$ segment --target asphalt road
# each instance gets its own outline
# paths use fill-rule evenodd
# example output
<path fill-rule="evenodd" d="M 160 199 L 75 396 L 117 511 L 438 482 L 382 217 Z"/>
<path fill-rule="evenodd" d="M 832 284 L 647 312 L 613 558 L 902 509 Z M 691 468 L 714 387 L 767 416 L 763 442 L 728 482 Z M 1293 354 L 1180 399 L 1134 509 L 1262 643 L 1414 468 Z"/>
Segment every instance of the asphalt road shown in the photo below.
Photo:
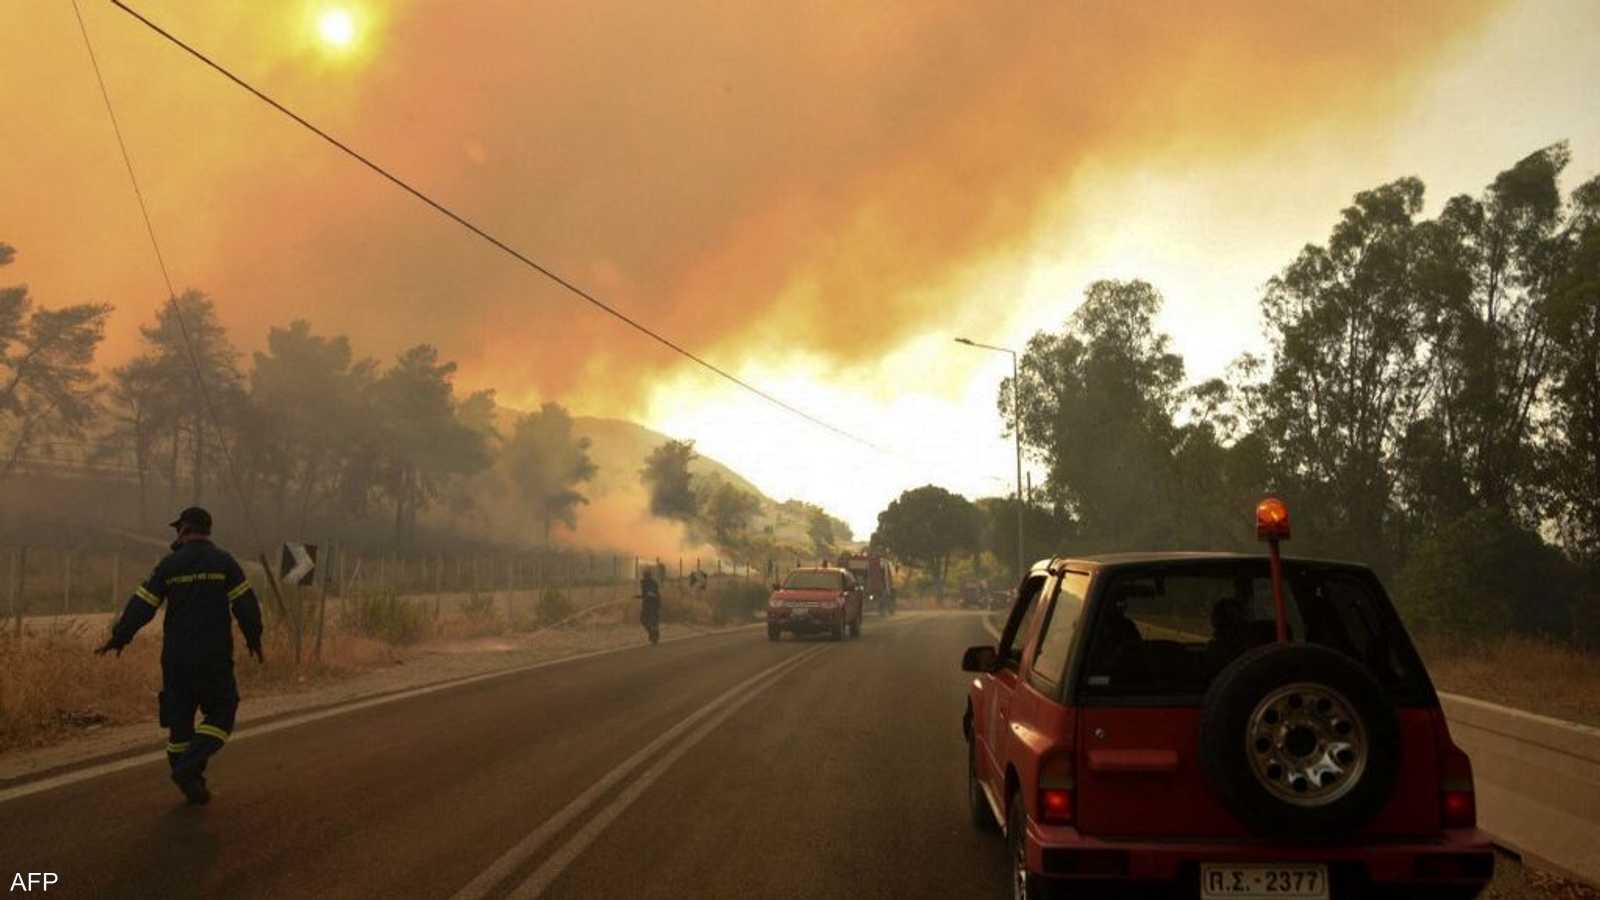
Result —
<path fill-rule="evenodd" d="M 997 838 L 975 835 L 966 823 L 960 714 L 965 681 L 957 666 L 963 647 L 989 639 L 976 614 L 903 614 L 885 622 L 869 615 L 860 640 L 769 640 L 757 630 L 632 649 L 494 678 L 325 717 L 234 742 L 212 764 L 213 805 L 185 808 L 159 760 L 26 794 L 0 791 L 0 873 L 55 872 L 51 897 L 385 897 L 496 898 L 1007 897 L 1005 860 Z"/>

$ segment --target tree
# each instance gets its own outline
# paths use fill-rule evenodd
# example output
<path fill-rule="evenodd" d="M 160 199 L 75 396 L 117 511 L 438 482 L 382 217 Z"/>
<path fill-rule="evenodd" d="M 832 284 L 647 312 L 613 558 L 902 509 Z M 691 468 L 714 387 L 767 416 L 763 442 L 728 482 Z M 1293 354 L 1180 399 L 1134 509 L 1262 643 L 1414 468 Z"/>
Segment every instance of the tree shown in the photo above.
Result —
<path fill-rule="evenodd" d="M 423 344 L 402 352 L 393 366 L 376 379 L 368 390 L 382 443 L 370 449 L 370 459 L 375 462 L 378 487 L 395 505 L 394 532 L 396 541 L 405 547 L 414 544 L 418 514 L 436 498 L 447 478 L 472 474 L 485 468 L 489 461 L 485 436 L 459 421 L 452 380 L 457 364 L 439 361 L 437 348 Z"/>
<path fill-rule="evenodd" d="M 1020 407 L 1025 447 L 1048 465 L 1046 492 L 1055 506 L 1079 522 L 1081 537 L 1092 545 L 1122 548 L 1160 543 L 1178 512 L 1171 507 L 1171 460 L 1178 437 L 1172 418 L 1182 397 L 1183 361 L 1169 349 L 1170 340 L 1153 326 L 1163 300 L 1147 282 L 1098 281 L 1088 287 L 1085 300 L 1060 333 L 1040 332 L 1030 339 L 1019 367 L 1019 386 L 1008 380 L 1001 386 L 1000 409 L 1009 420 L 1013 401 Z"/>
<path fill-rule="evenodd" d="M 836 544 L 832 518 L 820 507 L 813 507 L 808 511 L 807 532 L 815 555 L 821 558 L 826 558 L 832 554 Z"/>
<path fill-rule="evenodd" d="M 1070 517 L 1050 505 L 1031 502 L 1024 506 L 1024 558 L 1028 563 L 1070 551 L 1076 528 Z M 986 497 L 974 501 L 981 514 L 980 546 L 1005 564 L 1005 571 L 1010 573 L 1012 563 L 1017 557 L 1017 502 L 1014 497 Z"/>
<path fill-rule="evenodd" d="M 359 453 L 361 444 L 372 441 L 372 417 L 366 407 L 376 365 L 373 360 L 355 360 L 349 339 L 343 336 L 327 337 L 314 334 L 309 323 L 298 319 L 287 326 L 269 329 L 266 352 L 255 352 L 250 379 L 252 414 L 260 418 L 258 440 L 249 441 L 251 468 L 271 484 L 279 530 L 291 527 L 304 534 L 312 511 L 321 503 L 336 500 L 349 458 Z"/>
<path fill-rule="evenodd" d="M 977 507 L 964 497 L 932 484 L 904 492 L 879 514 L 876 529 L 871 539 L 872 548 L 929 572 L 942 587 L 951 555 L 960 552 L 974 552 L 980 548 L 981 516 Z"/>
<path fill-rule="evenodd" d="M 144 446 L 164 456 L 170 503 L 177 503 L 185 461 L 188 466 L 190 503 L 203 502 L 210 463 L 229 436 L 216 430 L 241 423 L 245 398 L 236 353 L 209 297 L 191 289 L 160 306 L 153 322 L 140 328 L 146 351 L 127 365 L 130 378 L 120 378 L 115 398 L 121 407 L 119 412 L 125 424 L 136 423 L 140 432 L 132 435 L 132 446 Z"/>
<path fill-rule="evenodd" d="M 757 496 L 735 485 L 719 479 L 704 503 L 704 516 L 716 546 L 732 553 L 744 546 L 751 521 L 760 510 L 760 501 Z"/>
<path fill-rule="evenodd" d="M 668 440 L 651 451 L 640 474 L 641 482 L 649 493 L 650 513 L 655 516 L 690 523 L 700 512 L 700 498 L 695 491 L 690 465 L 697 458 L 693 441 Z"/>
<path fill-rule="evenodd" d="M 1326 246 L 1307 246 L 1285 270 L 1270 281 L 1261 304 L 1273 350 L 1273 371 L 1263 398 L 1263 429 L 1280 483 L 1316 519 L 1317 527 L 1308 531 L 1325 537 L 1318 544 L 1392 570 L 1396 535 L 1390 527 L 1393 452 L 1401 436 L 1419 415 L 1429 374 L 1419 354 L 1426 311 L 1417 294 L 1413 268 L 1414 218 L 1423 205 L 1423 184 L 1415 178 L 1405 178 L 1357 195 L 1352 206 L 1345 209 Z"/>
<path fill-rule="evenodd" d="M 513 479 L 529 512 L 542 527 L 545 544 L 549 543 L 553 526 L 559 522 L 570 529 L 576 528 L 576 508 L 588 502 L 587 498 L 576 490 L 577 486 L 592 479 L 597 469 L 588 456 L 589 438 L 574 435 L 572 418 L 566 409 L 555 403 L 546 402 L 538 412 L 523 417 L 517 424 L 504 452 Z"/>
<path fill-rule="evenodd" d="M 99 304 L 81 304 L 54 310 L 35 308 L 25 286 L 0 288 L 0 442 L 0 483 L 10 476 L 23 458 L 44 439 L 59 436 L 78 438 L 96 410 L 97 384 L 90 367 L 112 307 Z M 8 265 L 16 253 L 10 245 L 0 244 L 0 266 Z"/>
<path fill-rule="evenodd" d="M 1595 178 L 1574 192 L 1574 226 L 1580 229 L 1569 267 L 1556 288 L 1550 313 L 1554 348 L 1543 480 L 1547 488 L 1546 515 L 1559 524 L 1563 541 L 1571 553 L 1588 568 L 1592 584 L 1590 602 L 1600 610 L 1600 178 Z"/>
<path fill-rule="evenodd" d="M 1417 438 L 1412 452 L 1437 451 L 1437 455 L 1420 463 L 1456 468 L 1449 483 L 1435 483 L 1432 487 L 1465 495 L 1427 497 L 1434 507 L 1502 509 L 1531 525 L 1537 516 L 1529 492 L 1535 463 L 1532 437 L 1536 404 L 1547 387 L 1554 344 L 1550 323 L 1553 292 L 1570 255 L 1573 234 L 1564 225 L 1558 178 L 1571 157 L 1563 143 L 1533 153 L 1496 177 L 1480 200 L 1463 195 L 1451 199 L 1437 220 L 1418 227 L 1416 292 L 1426 307 L 1432 421 Z"/>
<path fill-rule="evenodd" d="M 149 507 L 148 487 L 154 469 L 158 424 L 163 413 L 159 391 L 159 378 L 148 359 L 140 358 L 112 370 L 109 394 L 111 398 L 111 426 L 96 454 L 105 457 L 119 457 L 129 459 L 137 477 L 139 522 L 148 521 Z"/>

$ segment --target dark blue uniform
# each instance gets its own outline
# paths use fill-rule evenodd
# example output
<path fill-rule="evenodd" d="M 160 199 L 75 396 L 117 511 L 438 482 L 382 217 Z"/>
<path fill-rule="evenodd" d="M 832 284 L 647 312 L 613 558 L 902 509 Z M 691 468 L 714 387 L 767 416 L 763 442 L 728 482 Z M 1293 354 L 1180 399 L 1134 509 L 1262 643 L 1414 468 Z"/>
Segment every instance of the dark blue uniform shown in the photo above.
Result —
<path fill-rule="evenodd" d="M 181 539 L 136 590 L 114 628 L 108 647 L 119 650 L 165 606 L 162 655 L 163 687 L 159 702 L 160 723 L 169 729 L 168 757 L 175 773 L 182 769 L 197 775 L 203 773 L 207 759 L 225 744 L 234 728 L 238 696 L 233 670 L 232 622 L 236 619 L 249 648 L 259 652 L 262 629 L 260 606 L 237 560 L 206 538 L 193 536 Z M 204 715 L 201 724 L 195 727 L 194 718 L 197 709 Z"/>
<path fill-rule="evenodd" d="M 658 586 L 654 579 L 647 576 L 641 580 L 641 605 L 640 622 L 646 630 L 652 643 L 656 642 L 659 638 L 659 623 L 661 599 Z"/>

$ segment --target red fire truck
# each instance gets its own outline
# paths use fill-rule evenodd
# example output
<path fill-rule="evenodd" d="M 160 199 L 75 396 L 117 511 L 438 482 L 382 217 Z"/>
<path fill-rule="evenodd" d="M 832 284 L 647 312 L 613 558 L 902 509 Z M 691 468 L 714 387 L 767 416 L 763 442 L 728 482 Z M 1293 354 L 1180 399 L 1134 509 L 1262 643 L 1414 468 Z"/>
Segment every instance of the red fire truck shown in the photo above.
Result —
<path fill-rule="evenodd" d="M 840 555 L 837 566 L 847 570 L 864 586 L 867 606 L 875 605 L 880 616 L 892 615 L 895 608 L 895 595 L 894 574 L 892 564 L 878 555 L 866 553 Z"/>

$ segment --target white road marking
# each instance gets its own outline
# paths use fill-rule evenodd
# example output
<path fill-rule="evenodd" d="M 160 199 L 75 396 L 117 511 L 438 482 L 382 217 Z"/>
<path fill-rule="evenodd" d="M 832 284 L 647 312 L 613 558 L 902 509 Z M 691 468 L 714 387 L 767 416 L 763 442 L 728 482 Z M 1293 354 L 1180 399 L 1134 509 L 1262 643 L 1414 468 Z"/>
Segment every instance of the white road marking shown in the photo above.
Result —
<path fill-rule="evenodd" d="M 774 684 L 784 674 L 780 672 L 722 707 L 719 711 L 647 770 L 613 801 L 609 803 L 564 844 L 552 853 L 527 880 L 508 894 L 508 900 L 536 900 L 605 830 L 686 753 L 720 726 L 723 722 Z"/>
<path fill-rule="evenodd" d="M 493 679 L 641 648 L 643 644 L 620 646 L 507 668 L 335 705 L 313 712 L 261 724 L 252 724 L 247 720 L 240 721 L 239 730 L 230 736 L 230 744 L 358 711 Z M 0 789 L 0 804 L 148 764 L 166 761 L 165 750 L 157 750 L 82 768 Z M 765 627 L 763 622 L 719 631 L 668 638 L 663 643 L 673 643 Z M 922 618 L 917 612 L 899 615 L 882 625 L 902 624 Z"/>
<path fill-rule="evenodd" d="M 609 808 L 619 811 L 626 806 L 639 783 L 653 780 L 687 748 L 701 739 L 733 710 L 742 706 L 785 672 L 822 653 L 832 645 L 824 644 L 797 654 L 760 672 L 722 693 L 660 735 L 602 777 L 515 845 L 453 896 L 452 900 L 477 900 L 485 896 L 626 777 L 651 759 L 666 746 L 705 719 L 713 717 L 709 723 L 691 735 L 686 742 L 652 767 Z M 558 857 L 567 854 L 563 867 L 587 845 L 573 847 L 593 826 L 594 820 L 558 850 L 519 891 L 534 883 Z"/>
<path fill-rule="evenodd" d="M 244 721 L 230 738 L 230 744 L 358 711 L 471 684 L 626 651 L 643 649 L 643 643 L 582 653 L 488 672 L 337 705 L 317 711 L 257 725 Z M 160 750 L 91 766 L 0 790 L 0 804 L 21 798 L 148 764 L 167 761 L 165 751 Z M 757 624 L 722 631 L 671 638 L 662 643 L 669 643 L 764 627 Z"/>

